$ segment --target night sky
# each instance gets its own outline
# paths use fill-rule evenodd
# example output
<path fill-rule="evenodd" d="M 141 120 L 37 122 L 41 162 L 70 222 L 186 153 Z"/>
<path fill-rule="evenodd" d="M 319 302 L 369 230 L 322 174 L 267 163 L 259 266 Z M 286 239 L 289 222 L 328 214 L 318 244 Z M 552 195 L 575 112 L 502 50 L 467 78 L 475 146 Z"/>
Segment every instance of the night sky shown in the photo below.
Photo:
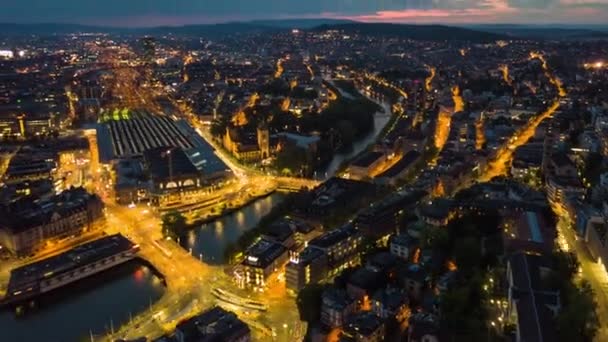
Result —
<path fill-rule="evenodd" d="M 340 0 L 0 0 L 0 22 L 27 23 L 53 22 L 121 26 L 144 26 L 198 24 L 257 19 L 318 18 L 342 18 L 373 22 L 448 23 L 531 23 L 604 24 L 608 23 L 608 0 Z"/>

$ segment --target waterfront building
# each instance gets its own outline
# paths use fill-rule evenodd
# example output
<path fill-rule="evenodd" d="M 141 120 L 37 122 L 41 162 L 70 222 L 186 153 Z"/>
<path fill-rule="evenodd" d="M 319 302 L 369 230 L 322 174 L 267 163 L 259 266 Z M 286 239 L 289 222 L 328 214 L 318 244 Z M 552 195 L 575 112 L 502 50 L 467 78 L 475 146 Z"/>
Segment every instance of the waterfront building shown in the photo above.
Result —
<path fill-rule="evenodd" d="M 366 179 L 371 176 L 372 172 L 375 170 L 385 162 L 387 156 L 383 152 L 377 151 L 370 151 L 365 153 L 361 156 L 351 163 L 348 169 L 349 178 L 357 180 L 362 180 Z"/>
<path fill-rule="evenodd" d="M 202 194 L 201 192 L 207 185 L 206 180 L 203 174 L 193 163 L 185 152 L 180 148 L 164 147 L 158 147 L 144 152 L 144 159 L 145 169 L 150 178 L 149 187 L 149 194 L 151 202 L 155 205 L 165 208 L 178 204 L 194 202 Z"/>
<path fill-rule="evenodd" d="M 134 258 L 139 250 L 139 246 L 134 244 L 130 240 L 119 234 L 106 236 L 94 241 L 77 246 L 65 252 L 12 270 L 6 296 L 3 300 L 4 303 L 23 301 L 48 292 L 128 261 Z"/>
<path fill-rule="evenodd" d="M 251 341 L 251 333 L 250 328 L 233 313 L 216 306 L 215 307 L 185 321 L 177 325 L 175 333 L 175 341 L 180 342 L 218 341 L 227 342 L 247 342 Z"/>
<path fill-rule="evenodd" d="M 102 228 L 104 223 L 103 203 L 97 195 L 88 193 L 84 188 L 72 188 L 50 198 L 37 200 L 28 198 L 0 208 L 0 243 L 12 253 L 16 255 L 26 255 L 44 248 L 47 243 L 79 235 L 85 232 Z"/>
<path fill-rule="evenodd" d="M 288 250 L 282 244 L 262 239 L 247 249 L 245 258 L 242 263 L 244 280 L 245 286 L 249 286 L 264 287 L 270 275 L 276 272 L 284 266 L 288 259 Z"/>
<path fill-rule="evenodd" d="M 407 153 L 397 162 L 389 168 L 375 177 L 375 181 L 379 184 L 397 185 L 399 180 L 403 179 L 411 168 L 420 157 L 422 153 L 412 150 Z"/>

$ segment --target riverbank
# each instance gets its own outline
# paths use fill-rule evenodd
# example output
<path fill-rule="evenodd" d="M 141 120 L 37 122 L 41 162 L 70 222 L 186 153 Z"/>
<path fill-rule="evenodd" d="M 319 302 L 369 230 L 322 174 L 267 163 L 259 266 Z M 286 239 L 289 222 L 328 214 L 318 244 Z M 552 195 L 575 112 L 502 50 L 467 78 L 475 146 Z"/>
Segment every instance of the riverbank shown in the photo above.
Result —
<path fill-rule="evenodd" d="M 351 147 L 348 151 L 340 153 L 336 153 L 332 159 L 324 169 L 324 179 L 329 179 L 345 168 L 363 152 L 376 142 L 390 122 L 397 116 L 395 115 L 391 115 L 390 106 L 387 102 L 377 102 L 360 91 L 361 95 L 369 101 L 373 102 L 382 109 L 373 114 L 373 128 L 367 135 L 353 143 Z"/>
<path fill-rule="evenodd" d="M 191 254 L 208 264 L 217 265 L 223 264 L 229 260 L 224 257 L 226 249 L 230 249 L 241 240 L 249 240 L 242 236 L 251 236 L 251 231 L 257 227 L 262 219 L 272 211 L 276 210 L 275 207 L 280 207 L 282 202 L 291 196 L 279 191 L 275 191 L 265 196 L 258 197 L 244 206 L 224 213 L 221 217 L 205 220 L 205 222 L 191 226 L 187 231 L 180 235 L 179 243 L 184 250 L 191 251 Z"/>
<path fill-rule="evenodd" d="M 0 310 L 0 329 L 3 341 L 90 341 L 90 337 L 98 338 L 111 331 L 112 327 L 116 328 L 128 322 L 135 316 L 144 311 L 161 298 L 166 289 L 162 284 L 162 280 L 156 276 L 155 271 L 136 259 L 110 269 L 38 297 L 33 305 L 18 316 L 11 310 Z"/>
<path fill-rule="evenodd" d="M 277 192 L 280 192 L 277 187 L 272 189 L 262 194 L 249 197 L 243 202 L 239 203 L 239 205 L 234 205 L 223 209 L 220 213 L 208 215 L 202 218 L 197 219 L 188 223 L 188 228 L 194 228 L 198 226 L 210 223 L 223 217 L 232 214 L 253 203 L 258 200 L 263 199 Z"/>

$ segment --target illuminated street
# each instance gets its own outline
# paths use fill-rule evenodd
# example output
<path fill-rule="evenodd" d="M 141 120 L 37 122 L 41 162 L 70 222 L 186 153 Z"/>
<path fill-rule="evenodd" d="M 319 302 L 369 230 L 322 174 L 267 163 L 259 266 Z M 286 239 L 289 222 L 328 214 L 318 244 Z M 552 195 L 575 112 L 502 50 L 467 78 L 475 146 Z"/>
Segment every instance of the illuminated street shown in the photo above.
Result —
<path fill-rule="evenodd" d="M 504 64 L 499 67 L 500 72 L 501 71 L 504 82 L 508 84 L 510 86 L 512 86 L 513 82 L 513 81 L 509 73 L 509 69 L 508 65 Z"/>
<path fill-rule="evenodd" d="M 457 85 L 451 88 L 452 93 L 452 97 L 454 104 L 454 112 L 456 113 L 460 112 L 464 110 L 464 102 L 461 95 L 459 86 Z"/>
<path fill-rule="evenodd" d="M 435 146 L 440 152 L 443 148 L 443 147 L 447 141 L 450 133 L 451 122 L 451 118 L 452 114 L 448 111 L 440 111 L 438 115 L 437 120 L 434 139 Z"/>
<path fill-rule="evenodd" d="M 212 292 L 213 288 L 220 288 L 263 303 L 269 307 L 268 312 L 256 313 L 251 310 L 228 304 L 230 310 L 234 311 L 244 320 L 264 323 L 254 333 L 261 341 L 269 337 L 267 327 L 274 330 L 277 340 L 281 341 L 288 336 L 301 336 L 305 328 L 301 323 L 284 330 L 281 325 L 297 322 L 298 313 L 293 300 L 285 300 L 288 296 L 285 290 L 284 281 L 270 287 L 267 292 L 258 294 L 241 290 L 237 288 L 230 274 L 226 273 L 223 266 L 212 266 L 201 261 L 203 256 L 191 255 L 176 243 L 162 238 L 159 218 L 144 207 L 127 208 L 108 205 L 108 233 L 121 232 L 141 247 L 140 257 L 149 262 L 166 278 L 167 289 L 163 297 L 153 305 L 151 310 L 134 317 L 132 322 L 121 329 L 112 337 L 134 338 L 142 336 L 155 337 L 171 331 L 182 320 L 216 303 L 228 305 L 222 301 L 218 302 Z"/>
<path fill-rule="evenodd" d="M 539 124 L 544 120 L 551 117 L 560 106 L 560 98 L 567 94 L 560 80 L 552 74 L 542 54 L 531 52 L 529 58 L 538 58 L 542 63 L 543 70 L 550 81 L 558 90 L 559 97 L 552 102 L 548 108 L 538 115 L 534 117 L 511 138 L 508 143 L 495 152 L 495 155 L 487 164 L 484 171 L 479 176 L 479 181 L 488 181 L 497 176 L 504 175 L 508 173 L 513 155 L 514 151 L 520 146 L 526 143 L 534 134 Z"/>
<path fill-rule="evenodd" d="M 575 234 L 574 225 L 567 212 L 563 212 L 559 205 L 552 204 L 553 209 L 558 218 L 557 228 L 558 230 L 558 244 L 562 250 L 571 252 L 575 254 L 580 265 L 580 279 L 589 282 L 595 294 L 597 303 L 597 310 L 600 326 L 596 340 L 601 341 L 608 340 L 608 325 L 600 323 L 608 320 L 608 273 L 603 265 L 592 258 L 588 249 L 584 241 Z"/>
<path fill-rule="evenodd" d="M 425 80 L 425 88 L 427 92 L 430 92 L 432 89 L 432 83 L 435 77 L 436 73 L 436 68 L 431 66 L 428 67 L 430 74 Z"/>

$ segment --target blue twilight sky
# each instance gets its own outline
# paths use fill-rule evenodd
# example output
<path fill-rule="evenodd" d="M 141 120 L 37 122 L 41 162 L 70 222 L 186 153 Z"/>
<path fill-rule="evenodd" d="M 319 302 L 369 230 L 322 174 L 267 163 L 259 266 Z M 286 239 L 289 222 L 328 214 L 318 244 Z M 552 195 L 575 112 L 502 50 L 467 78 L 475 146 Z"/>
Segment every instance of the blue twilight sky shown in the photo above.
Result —
<path fill-rule="evenodd" d="M 214 23 L 239 20 L 263 19 L 310 18 L 344 18 L 374 22 L 449 23 L 531 23 L 608 24 L 608 0 L 0 0 L 0 22 L 26 23 L 39 22 L 53 22 L 124 26 L 181 25 L 185 24 Z"/>

